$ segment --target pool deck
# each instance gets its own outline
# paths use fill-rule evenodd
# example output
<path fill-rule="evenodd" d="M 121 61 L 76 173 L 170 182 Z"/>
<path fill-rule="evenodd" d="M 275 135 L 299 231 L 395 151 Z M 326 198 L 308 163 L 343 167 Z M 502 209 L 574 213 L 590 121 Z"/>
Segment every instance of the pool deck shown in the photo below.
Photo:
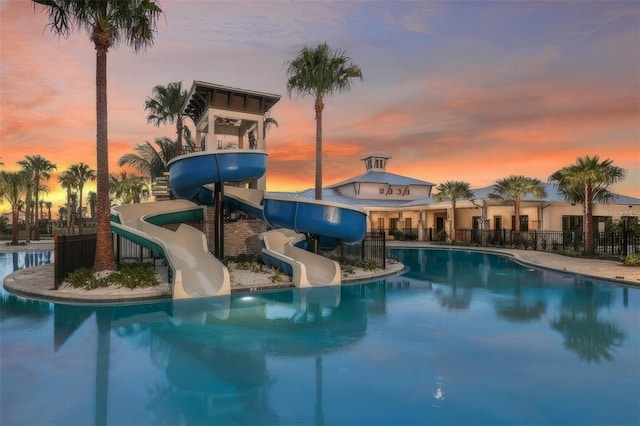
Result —
<path fill-rule="evenodd" d="M 166 277 L 166 267 L 157 267 L 158 275 L 162 282 L 159 286 L 132 290 L 124 288 L 111 287 L 92 290 L 77 289 L 67 286 L 63 286 L 57 290 L 53 289 L 54 277 L 54 266 L 50 264 L 20 270 L 9 274 L 2 283 L 8 291 L 29 298 L 51 301 L 64 301 L 74 303 L 123 303 L 158 299 L 165 300 L 171 297 L 170 285 L 161 277 Z M 582 276 L 607 280 L 628 285 L 640 286 L 640 267 L 625 266 L 616 261 L 577 258 L 539 251 L 509 249 L 438 245 L 424 242 L 405 242 L 389 241 L 386 247 L 447 249 L 466 250 L 501 254 L 511 256 L 520 263 L 535 267 L 572 273 Z M 231 269 L 232 293 L 250 291 L 269 290 L 294 287 L 289 281 L 272 282 L 270 272 L 257 273 Z M 385 270 L 369 271 L 359 271 L 342 280 L 346 283 L 370 280 L 400 273 L 404 265 L 391 262 Z M 0 245 L 0 252 L 52 250 L 54 245 L 50 240 L 17 246 Z"/>

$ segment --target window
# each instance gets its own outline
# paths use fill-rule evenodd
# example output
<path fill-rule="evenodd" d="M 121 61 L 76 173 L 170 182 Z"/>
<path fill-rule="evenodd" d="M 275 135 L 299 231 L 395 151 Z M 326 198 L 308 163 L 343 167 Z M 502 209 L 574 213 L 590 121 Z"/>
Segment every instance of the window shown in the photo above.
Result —
<path fill-rule="evenodd" d="M 479 220 L 482 218 L 479 216 L 472 216 L 472 229 L 474 230 L 478 230 L 479 228 Z"/>
<path fill-rule="evenodd" d="M 397 229 L 397 225 L 398 219 L 396 218 L 390 218 L 389 228 L 389 232 L 395 232 Z"/>
<path fill-rule="evenodd" d="M 412 229 L 412 218 L 405 218 L 404 223 L 405 229 L 405 233 L 410 233 Z"/>
<path fill-rule="evenodd" d="M 575 215 L 562 215 L 562 230 L 564 231 L 577 232 L 581 232 L 583 229 L 583 217 Z"/>
<path fill-rule="evenodd" d="M 520 218 L 520 231 L 524 232 L 529 230 L 529 228 L 528 223 L 529 225 L 528 215 L 521 215 Z M 513 215 L 512 218 L 512 230 L 515 230 L 515 215 Z"/>

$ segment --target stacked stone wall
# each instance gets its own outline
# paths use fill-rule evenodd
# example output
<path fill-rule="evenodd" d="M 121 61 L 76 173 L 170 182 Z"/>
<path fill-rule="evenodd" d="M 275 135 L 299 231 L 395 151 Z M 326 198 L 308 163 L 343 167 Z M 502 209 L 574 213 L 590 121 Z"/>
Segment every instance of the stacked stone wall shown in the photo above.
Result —
<path fill-rule="evenodd" d="M 266 224 L 260 220 L 240 220 L 236 222 L 229 222 L 225 223 L 224 236 L 224 252 L 225 256 L 236 256 L 241 254 L 256 255 L 261 255 L 261 246 L 259 238 L 259 234 L 266 231 Z"/>

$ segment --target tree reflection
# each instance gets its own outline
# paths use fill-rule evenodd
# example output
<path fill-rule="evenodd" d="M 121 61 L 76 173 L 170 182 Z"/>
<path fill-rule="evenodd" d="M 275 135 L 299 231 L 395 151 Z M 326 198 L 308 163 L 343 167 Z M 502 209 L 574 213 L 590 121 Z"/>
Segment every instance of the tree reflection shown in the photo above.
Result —
<path fill-rule="evenodd" d="M 523 295 L 522 286 L 518 279 L 514 285 L 514 296 L 508 300 L 502 299 L 496 299 L 495 304 L 495 309 L 498 316 L 512 322 L 520 322 L 520 323 L 540 320 L 546 311 L 547 307 L 545 300 L 526 300 Z"/>
<path fill-rule="evenodd" d="M 625 338 L 624 332 L 615 323 L 597 319 L 598 309 L 611 306 L 613 295 L 610 291 L 597 287 L 592 281 L 580 282 L 580 278 L 576 278 L 576 285 L 563 296 L 560 315 L 552 320 L 550 324 L 553 329 L 561 333 L 564 337 L 564 346 L 571 351 L 575 352 L 581 361 L 600 363 L 602 360 L 613 361 L 614 357 L 611 353 L 617 347 L 621 346 Z"/>

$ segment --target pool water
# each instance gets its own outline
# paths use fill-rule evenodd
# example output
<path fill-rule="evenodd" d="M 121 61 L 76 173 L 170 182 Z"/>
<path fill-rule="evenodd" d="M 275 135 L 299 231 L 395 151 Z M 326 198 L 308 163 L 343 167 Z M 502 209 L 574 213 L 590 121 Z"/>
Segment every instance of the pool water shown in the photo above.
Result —
<path fill-rule="evenodd" d="M 0 320 L 0 424 L 5 425 L 551 425 L 639 425 L 640 416 L 640 289 L 521 265 L 508 258 L 476 252 L 423 249 L 393 249 L 390 254 L 409 268 L 404 274 L 369 283 L 332 288 L 237 294 L 230 297 L 105 307 L 77 306 L 30 301 L 2 292 Z M 51 252 L 0 254 L 0 278 L 18 268 L 52 262 Z"/>

